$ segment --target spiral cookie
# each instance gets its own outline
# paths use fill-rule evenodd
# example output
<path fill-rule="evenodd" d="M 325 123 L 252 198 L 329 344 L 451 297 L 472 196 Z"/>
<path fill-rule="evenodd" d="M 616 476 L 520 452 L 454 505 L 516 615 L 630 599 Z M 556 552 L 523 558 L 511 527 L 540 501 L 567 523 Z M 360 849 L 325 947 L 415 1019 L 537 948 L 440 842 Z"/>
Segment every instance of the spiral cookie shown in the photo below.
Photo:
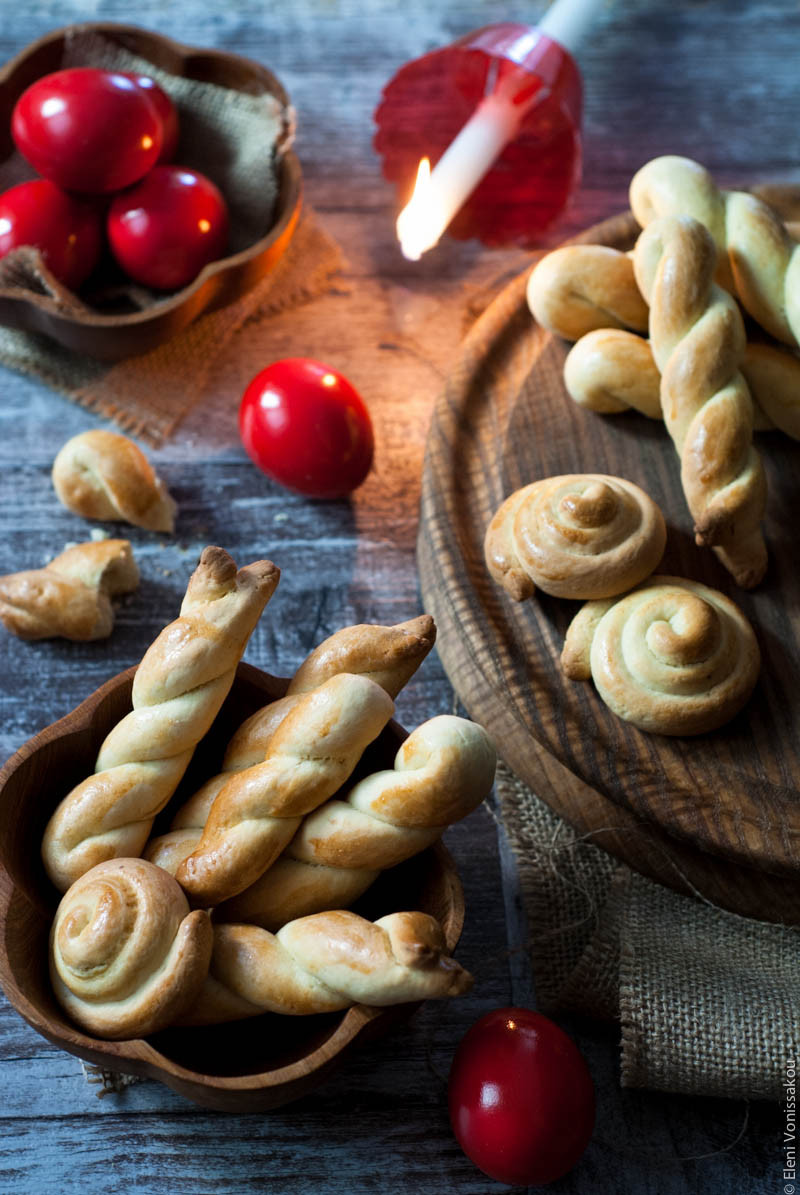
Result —
<path fill-rule="evenodd" d="M 517 601 L 531 596 L 537 587 L 552 596 L 579 599 L 604 597 L 623 592 L 648 576 L 661 560 L 667 538 L 662 513 L 646 493 L 627 480 L 600 474 L 571 474 L 542 479 L 514 492 L 498 509 L 487 530 L 484 547 L 487 566 L 491 575 Z"/>
<path fill-rule="evenodd" d="M 562 668 L 571 679 L 593 679 L 601 698 L 617 716 L 647 731 L 669 735 L 692 735 L 714 730 L 732 718 L 744 705 L 755 686 L 760 664 L 760 654 L 752 627 L 735 604 L 716 590 L 682 578 L 656 575 L 622 598 L 587 603 L 570 624 L 562 656 Z"/>
<path fill-rule="evenodd" d="M 118 1039 L 144 1036 L 166 1027 L 195 1000 L 207 975 L 214 937 L 208 913 L 198 910 L 191 913 L 185 896 L 174 878 L 145 860 L 124 858 L 107 861 L 92 868 L 71 886 L 59 904 L 50 939 L 50 967 L 52 987 L 60 1004 L 80 1027 L 101 1038 Z"/>

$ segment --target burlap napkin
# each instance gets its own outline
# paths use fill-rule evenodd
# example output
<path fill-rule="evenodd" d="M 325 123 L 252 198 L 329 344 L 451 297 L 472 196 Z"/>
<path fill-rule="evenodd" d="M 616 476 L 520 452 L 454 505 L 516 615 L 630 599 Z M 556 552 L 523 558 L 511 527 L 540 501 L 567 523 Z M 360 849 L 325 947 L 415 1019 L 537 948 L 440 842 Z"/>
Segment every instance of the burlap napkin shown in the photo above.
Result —
<path fill-rule="evenodd" d="M 0 364 L 38 378 L 75 401 L 157 446 L 203 395 L 203 389 L 216 359 L 243 325 L 304 302 L 321 292 L 342 263 L 336 243 L 319 226 L 312 211 L 305 210 L 286 253 L 267 277 L 239 301 L 199 319 L 165 345 L 149 353 L 111 365 L 72 353 L 46 337 L 0 327 Z M 231 217 L 230 253 L 239 252 L 268 232 L 278 191 L 275 157 L 293 135 L 293 114 L 270 96 L 251 96 L 211 84 L 169 75 L 104 38 L 78 29 L 66 41 L 62 67 L 87 64 L 148 74 L 168 90 L 180 113 L 181 133 L 177 162 L 206 172 L 220 187 L 227 198 Z M 136 285 L 118 286 L 113 294 L 88 292 L 81 301 L 62 288 L 42 268 L 39 256 L 21 249 L 0 264 L 0 285 L 49 294 L 65 307 L 102 306 L 111 301 L 136 311 L 157 304 L 162 297 Z M 18 153 L 0 163 L 0 191 L 33 175 Z"/>
<path fill-rule="evenodd" d="M 788 1065 L 800 1048 L 800 934 L 796 928 L 764 923 L 731 914 L 703 900 L 677 894 L 632 872 L 598 847 L 587 842 L 505 768 L 500 767 L 497 784 L 500 813 L 518 865 L 530 931 L 530 950 L 538 1005 L 545 1012 L 571 1011 L 621 1022 L 621 1079 L 623 1086 L 732 1098 L 783 1099 Z"/>
<path fill-rule="evenodd" d="M 341 264 L 341 254 L 334 240 L 319 226 L 312 211 L 306 210 L 285 254 L 267 278 L 239 301 L 197 320 L 176 337 L 152 352 L 109 365 L 76 355 L 47 338 L 0 327 L 0 364 L 36 377 L 73 400 L 156 446 L 169 436 L 182 417 L 203 398 L 204 386 L 216 361 L 239 329 L 306 301 L 322 292 Z"/>

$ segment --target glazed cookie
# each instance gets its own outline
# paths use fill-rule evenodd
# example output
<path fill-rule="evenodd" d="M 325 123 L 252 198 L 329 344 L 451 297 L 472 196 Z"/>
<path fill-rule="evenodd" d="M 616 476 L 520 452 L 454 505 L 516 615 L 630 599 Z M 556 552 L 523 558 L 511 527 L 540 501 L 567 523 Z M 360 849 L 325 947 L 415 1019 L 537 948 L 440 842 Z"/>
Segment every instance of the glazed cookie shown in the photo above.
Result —
<path fill-rule="evenodd" d="M 593 679 L 600 696 L 616 715 L 646 731 L 669 735 L 692 735 L 714 730 L 730 720 L 746 703 L 756 683 L 760 665 L 760 651 L 751 626 L 738 607 L 723 594 L 697 582 L 669 576 L 654 576 L 623 598 L 588 602 L 570 623 L 561 659 L 564 670 L 571 679 Z"/>
<path fill-rule="evenodd" d="M 665 217 L 651 222 L 637 240 L 633 263 L 639 287 L 650 303 L 650 337 L 654 360 L 662 375 L 660 391 L 664 422 L 681 460 L 681 481 L 698 545 L 711 547 L 739 585 L 749 589 L 761 581 L 767 566 L 767 552 L 761 526 L 766 504 L 766 479 L 763 464 L 752 443 L 754 419 L 752 397 L 740 369 L 747 345 L 744 323 L 735 301 L 713 281 L 717 253 L 711 235 L 700 222 L 686 217 Z"/>
<path fill-rule="evenodd" d="M 211 969 L 196 1001 L 179 1023 L 189 1025 L 213 1024 L 272 1012 L 292 1016 L 337 1011 L 358 1003 L 381 1007 L 422 999 L 455 997 L 469 990 L 473 977 L 447 954 L 444 934 L 438 922 L 428 914 L 412 911 L 394 912 L 372 923 L 350 911 L 335 910 L 293 920 L 275 935 L 254 925 L 215 924 Z"/>
<path fill-rule="evenodd" d="M 230 690 L 249 637 L 277 585 L 280 571 L 269 561 L 258 561 L 239 569 L 225 550 L 212 545 L 205 549 L 189 581 L 178 618 L 165 627 L 146 652 L 136 671 L 131 697 L 132 709 L 112 727 L 100 746 L 93 771 L 63 798 L 45 827 L 41 855 L 49 878 L 62 893 L 89 868 L 108 859 L 138 856 L 144 848 L 155 816 L 168 802 L 184 774 L 196 746 L 208 730 Z M 54 774 L 50 782 L 57 785 L 60 778 Z"/>
<path fill-rule="evenodd" d="M 144 454 L 134 442 L 122 434 L 94 428 L 73 437 L 59 451 L 52 468 L 52 480 L 59 500 L 72 512 L 88 519 L 123 521 L 152 531 L 173 532 L 176 504 Z"/>
<path fill-rule="evenodd" d="M 163 870 L 142 859 L 124 858 L 107 861 L 89 870 L 71 886 L 59 904 L 50 939 L 50 978 L 59 1003 L 82 1028 L 105 1039 L 137 1038 L 163 1029 L 197 997 L 207 973 L 212 950 L 212 928 L 207 912 L 191 909 L 178 883 Z"/>
<path fill-rule="evenodd" d="M 660 561 L 666 542 L 666 527 L 660 509 L 644 491 L 625 479 L 599 474 L 571 474 L 542 479 L 516 491 L 499 507 L 487 530 L 484 547 L 487 566 L 491 575 L 517 601 L 531 596 L 537 588 L 553 596 L 576 599 L 603 598 L 626 591 L 650 574 Z"/>

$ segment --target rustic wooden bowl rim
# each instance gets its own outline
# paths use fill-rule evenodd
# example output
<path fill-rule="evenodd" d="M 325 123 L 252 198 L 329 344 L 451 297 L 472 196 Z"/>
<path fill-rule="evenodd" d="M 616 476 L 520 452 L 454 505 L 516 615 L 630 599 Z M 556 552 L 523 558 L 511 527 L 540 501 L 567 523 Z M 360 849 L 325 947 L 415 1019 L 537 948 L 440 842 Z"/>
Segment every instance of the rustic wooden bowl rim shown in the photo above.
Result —
<path fill-rule="evenodd" d="M 277 1106 L 313 1088 L 367 1030 L 378 1032 L 384 1020 L 387 1028 L 418 1007 L 418 1003 L 381 1009 L 357 1004 L 342 1012 L 340 1019 L 311 1051 L 293 1061 L 258 1072 L 235 1075 L 208 1073 L 179 1062 L 158 1050 L 147 1038 L 108 1042 L 85 1034 L 66 1019 L 55 1019 L 22 990 L 13 971 L 8 949 L 9 909 L 14 899 L 20 899 L 31 905 L 30 895 L 14 883 L 5 864 L 0 862 L 0 983 L 13 1007 L 38 1032 L 50 1042 L 87 1061 L 105 1067 L 154 1077 L 199 1103 L 234 1110 L 251 1110 Z M 67 715 L 37 733 L 17 750 L 0 771 L 0 802 L 11 777 L 41 750 L 58 739 L 89 727 L 102 702 L 120 687 L 132 684 L 136 665 L 109 679 Z M 422 854 L 431 860 L 448 909 L 443 924 L 448 950 L 454 951 L 464 922 L 463 894 L 453 860 L 441 842 Z M 242 662 L 237 671 L 237 681 L 248 683 L 275 700 L 284 692 L 289 682 Z M 406 733 L 395 721 L 389 724 L 391 736 L 401 742 Z M 36 914 L 41 920 L 48 916 L 40 902 L 36 902 Z M 260 1102 L 248 1103 L 248 1096 L 257 1098 L 259 1091 L 264 1097 Z"/>

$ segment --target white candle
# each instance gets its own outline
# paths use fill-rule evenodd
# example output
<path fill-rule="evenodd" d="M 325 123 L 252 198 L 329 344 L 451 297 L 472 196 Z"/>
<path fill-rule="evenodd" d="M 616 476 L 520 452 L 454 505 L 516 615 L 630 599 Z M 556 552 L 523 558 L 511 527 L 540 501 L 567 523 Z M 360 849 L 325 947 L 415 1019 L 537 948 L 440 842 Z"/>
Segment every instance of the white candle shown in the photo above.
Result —
<path fill-rule="evenodd" d="M 539 31 L 556 41 L 570 53 L 574 53 L 586 32 L 598 6 L 598 0 L 554 0 L 537 25 Z"/>
<path fill-rule="evenodd" d="M 416 185 L 410 201 L 398 216 L 396 228 L 401 250 L 406 258 L 415 261 L 436 244 L 452 219 L 508 143 L 515 137 L 522 119 L 531 106 L 547 95 L 543 88 L 534 92 L 527 102 L 519 103 L 518 94 L 528 78 L 521 70 L 504 75 L 499 86 L 484 98 L 430 173 L 427 158 L 421 163 Z M 538 30 L 571 51 L 585 32 L 600 0 L 556 0 L 538 25 Z"/>
<path fill-rule="evenodd" d="M 515 135 L 523 112 L 499 94 L 493 93 L 482 100 L 476 111 L 439 160 L 433 174 L 422 163 L 412 198 L 397 218 L 397 233 L 405 258 L 415 261 L 436 244 L 454 216 L 505 146 Z"/>

